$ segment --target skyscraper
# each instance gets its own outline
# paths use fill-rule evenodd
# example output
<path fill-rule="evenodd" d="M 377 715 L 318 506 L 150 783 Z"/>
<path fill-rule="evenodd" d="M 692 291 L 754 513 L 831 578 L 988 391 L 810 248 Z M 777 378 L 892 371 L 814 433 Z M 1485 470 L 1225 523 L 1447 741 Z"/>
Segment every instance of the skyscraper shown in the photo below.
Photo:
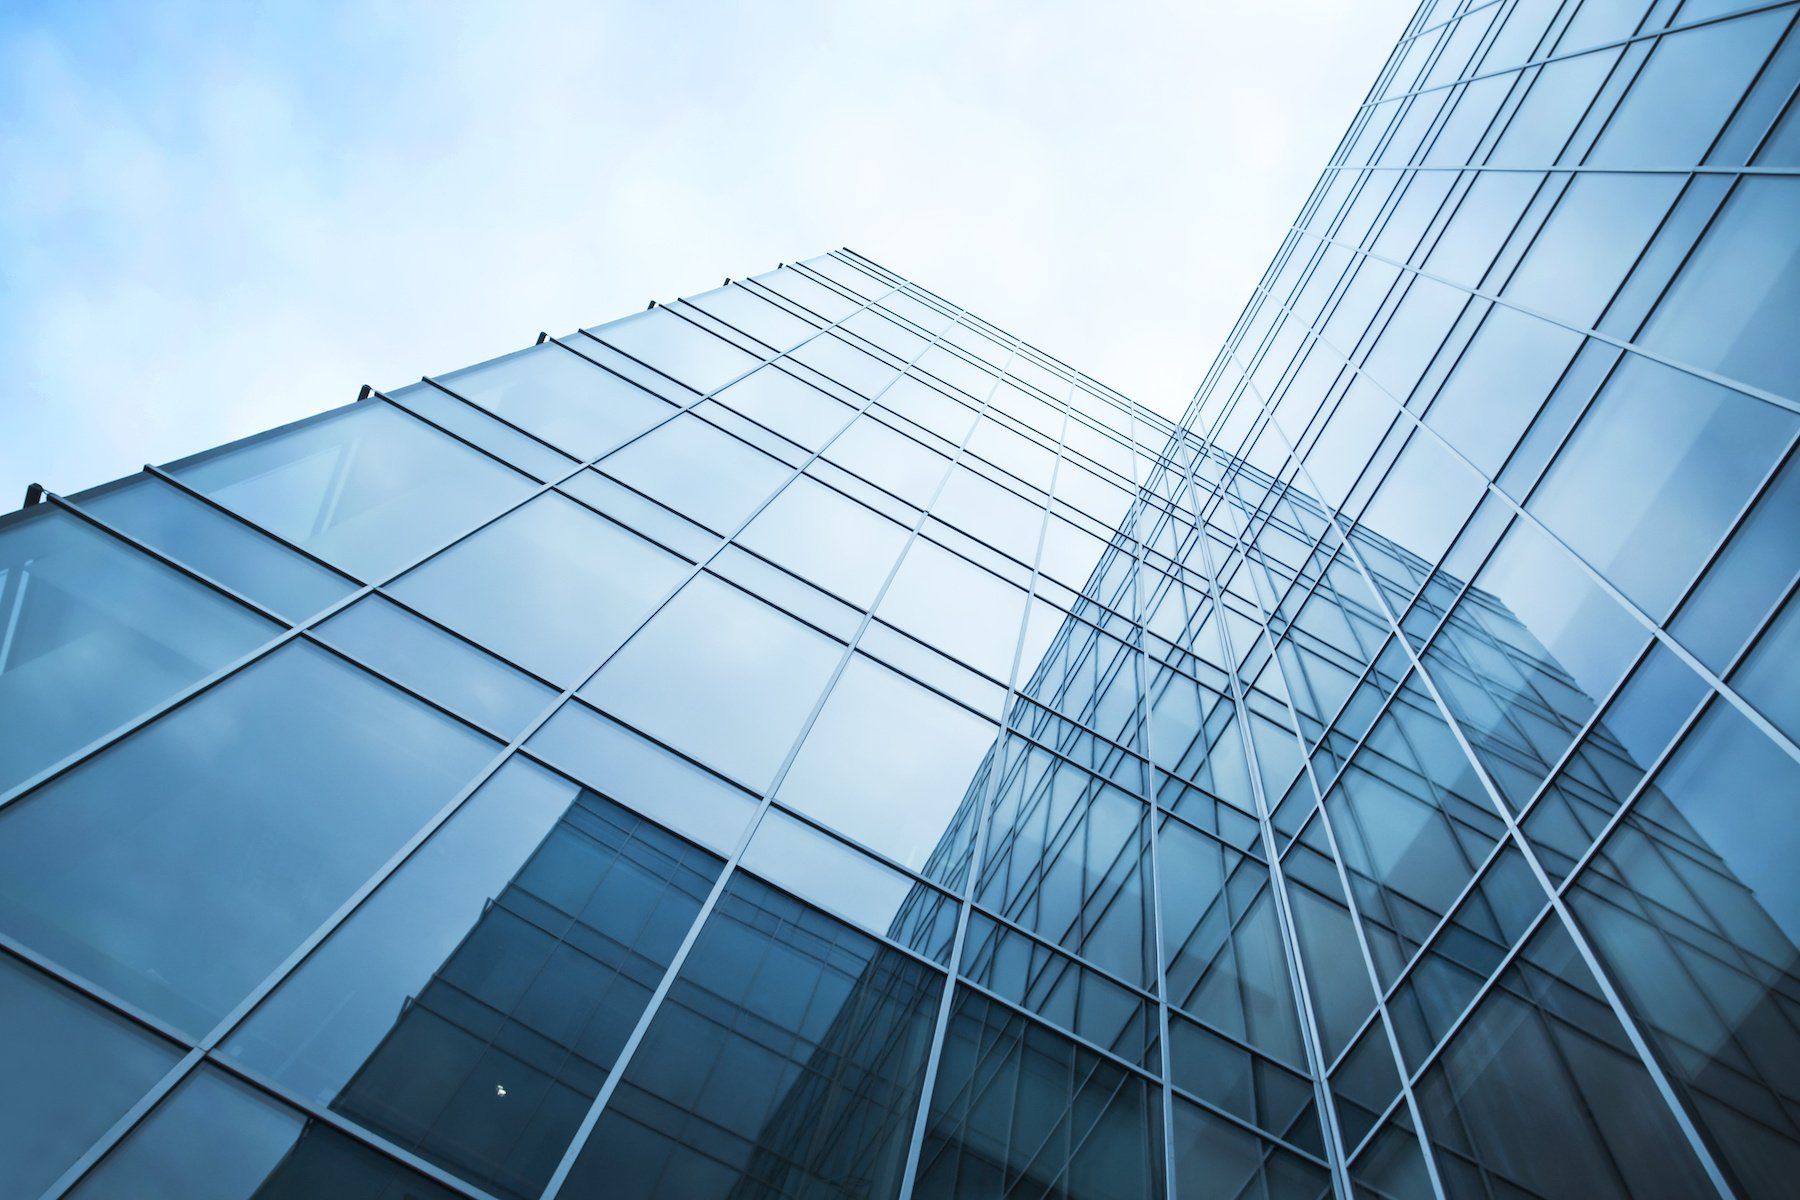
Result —
<path fill-rule="evenodd" d="M 1800 1173 L 1796 648 L 1800 266 L 1797 7 L 1449 0 L 1417 12 L 1179 425 L 854 251 L 836 252 L 432 378 L 70 497 L 33 495 L 0 531 L 0 1197 L 1169 1197 L 1784 1196 Z"/>

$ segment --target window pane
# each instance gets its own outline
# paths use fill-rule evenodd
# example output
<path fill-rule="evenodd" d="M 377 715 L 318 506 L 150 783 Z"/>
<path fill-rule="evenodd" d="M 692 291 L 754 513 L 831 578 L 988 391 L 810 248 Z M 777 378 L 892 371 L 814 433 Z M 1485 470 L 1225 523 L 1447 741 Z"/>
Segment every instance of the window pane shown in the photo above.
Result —
<path fill-rule="evenodd" d="M 1698 1116 L 1749 1196 L 1787 1195 L 1800 1165 L 1800 1128 L 1791 1103 L 1800 1085 L 1800 1036 L 1792 1019 L 1793 983 L 1800 965 L 1800 878 L 1793 869 L 1800 847 L 1794 802 L 1800 795 L 1800 766 L 1724 701 L 1717 699 L 1576 881 L 1570 901 L 1672 1073 L 1686 1086 Z"/>
<path fill-rule="evenodd" d="M 572 457 L 518 430 L 437 386 L 421 381 L 382 394 L 392 403 L 484 449 L 542 481 L 555 481 L 578 466 Z"/>
<path fill-rule="evenodd" d="M 180 1056 L 177 1048 L 8 956 L 0 955 L 0 1064 L 4 1064 L 7 1086 L 0 1094 L 0 1196 L 33 1197 L 43 1192 L 170 1069 Z"/>
<path fill-rule="evenodd" d="M 742 858 L 742 866 L 815 906 L 910 948 L 940 963 L 946 962 L 954 934 L 957 905 L 951 896 L 918 881 L 775 807 L 764 814 Z"/>
<path fill-rule="evenodd" d="M 554 765 L 637 812 L 723 855 L 733 852 L 759 806 L 756 797 L 617 724 L 582 703 L 573 700 L 563 706 L 526 745 Z"/>
<path fill-rule="evenodd" d="M 173 473 L 211 498 L 366 581 L 384 578 L 526 495 L 533 485 L 523 476 L 381 401 L 369 401 L 266 437 L 240 443 L 173 466 Z"/>
<path fill-rule="evenodd" d="M 849 406 L 772 364 L 763 368 L 718 394 L 717 401 L 764 425 L 810 451 L 818 449 L 855 414 Z"/>
<path fill-rule="evenodd" d="M 380 595 L 369 595 L 321 625 L 319 638 L 491 731 L 510 738 L 546 709 L 557 692 L 474 646 L 422 620 Z"/>
<path fill-rule="evenodd" d="M 927 507 L 950 466 L 948 459 L 870 416 L 863 416 L 827 447 L 825 457 L 917 507 Z"/>
<path fill-rule="evenodd" d="M 732 878 L 569 1177 L 565 1194 L 679 1198 L 685 1200 L 746 1194 L 891 1197 L 898 1193 L 939 995 L 941 975 L 744 875 Z"/>
<path fill-rule="evenodd" d="M 656 430 L 606 459 L 601 465 L 606 474 L 723 534 L 732 532 L 751 512 L 792 474 L 789 467 L 695 416 L 686 416 Z"/>
<path fill-rule="evenodd" d="M 1778 393 L 1791 395 L 1800 370 L 1800 340 L 1792 334 L 1800 319 L 1800 179 L 1754 178 L 1743 180 L 1662 301 L 1643 332 L 1641 343 L 1659 353 Z"/>
<path fill-rule="evenodd" d="M 596 337 L 702 393 L 709 393 L 755 367 L 758 360 L 665 308 L 658 307 L 591 330 Z"/>
<path fill-rule="evenodd" d="M 884 620 L 1003 682 L 1011 676 L 1026 593 L 929 541 L 917 539 L 910 548 L 877 611 Z"/>
<path fill-rule="evenodd" d="M 313 1120 L 218 1070 L 203 1066 L 157 1107 L 70 1195 L 81 1200 L 140 1200 L 149 1197 L 189 1200 L 301 1200 L 305 1197 L 404 1197 L 408 1200 L 453 1200 L 455 1194 L 323 1123 Z"/>
<path fill-rule="evenodd" d="M 308 618 L 347 595 L 355 585 L 345 577 L 301 555 L 152 476 L 144 475 L 80 498 L 82 507 L 116 528 L 251 599 L 293 622 Z"/>
<path fill-rule="evenodd" d="M 438 383 L 586 461 L 676 412 L 675 407 L 555 343 L 546 343 L 440 377 Z"/>
<path fill-rule="evenodd" d="M 205 1033 L 452 796 L 492 754 L 497 745 L 316 647 L 294 642 L 0 813 L 0 929 L 76 972 L 192 1034 Z"/>
<path fill-rule="evenodd" d="M 1795 430 L 1795 417 L 1783 410 L 1636 356 L 1627 356 L 1567 443 L 1528 505 L 1560 536 L 1654 618 L 1663 617 L 1707 557 Z"/>
<path fill-rule="evenodd" d="M 1473 1012 L 1420 1082 L 1417 1095 L 1448 1197 L 1490 1197 L 1497 1192 L 1559 1198 L 1698 1196 L 1712 1191 L 1678 1128 L 1562 927 L 1554 921 L 1538 934 Z"/>
<path fill-rule="evenodd" d="M 705 574 L 692 581 L 582 689 L 582 696 L 639 729 L 756 788 L 767 787 L 841 656 L 842 646 L 732 586 Z"/>
<path fill-rule="evenodd" d="M 1146 1079 L 979 994 L 959 988 L 950 1019 L 919 1164 L 916 1196 L 926 1199 L 1017 1195 L 1138 1198 L 1162 1194 L 1161 1121 L 1157 1093 Z"/>
<path fill-rule="evenodd" d="M 53 506 L 44 504 L 0 527 L 0 729 L 0 789 L 14 786 L 261 644 L 276 632 L 275 626 L 229 598 L 161 564 Z"/>
<path fill-rule="evenodd" d="M 908 529 L 810 478 L 801 476 L 792 482 L 751 522 L 738 542 L 845 599 L 865 608 L 872 603 L 907 539 Z"/>
<path fill-rule="evenodd" d="M 1325 1168 L 1279 1148 L 1191 1103 L 1174 1100 L 1174 1129 L 1175 1193 L 1179 1200 L 1234 1200 L 1248 1196 L 1266 1196 L 1279 1200 L 1309 1200 L 1331 1194 L 1330 1176 Z"/>
<path fill-rule="evenodd" d="M 391 590 L 405 602 L 548 680 L 565 685 L 577 684 L 596 667 L 606 651 L 631 632 L 686 571 L 685 563 L 559 495 L 548 493 L 404 576 Z"/>
<path fill-rule="evenodd" d="M 226 1046 L 227 1055 L 497 1195 L 534 1197 L 541 1191 L 720 870 L 721 862 L 597 795 L 516 759 L 500 771 L 259 1009 Z"/>
<path fill-rule="evenodd" d="M 1677 176 L 1587 174 L 1575 177 L 1537 235 L 1523 264 L 1517 269 L 1503 291 L 1507 299 L 1584 329 L 1595 323 L 1683 184 Z"/>
<path fill-rule="evenodd" d="M 953 887 L 963 882 L 935 869 L 962 859 L 969 833 L 957 815 L 976 806 L 987 774 L 980 769 L 996 740 L 996 727 L 859 654 L 847 665 L 784 780 L 779 795 L 784 802 L 882 852 Z M 954 831 L 956 846 L 945 844 Z"/>

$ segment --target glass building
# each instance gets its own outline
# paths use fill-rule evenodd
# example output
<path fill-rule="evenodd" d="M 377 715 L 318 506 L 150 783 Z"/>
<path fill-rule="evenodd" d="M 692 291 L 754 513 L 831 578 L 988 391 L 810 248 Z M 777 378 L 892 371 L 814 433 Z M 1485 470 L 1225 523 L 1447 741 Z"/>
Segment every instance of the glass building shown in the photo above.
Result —
<path fill-rule="evenodd" d="M 1585 0 L 1432 0 L 1415 14 L 1179 425 L 857 253 L 842 250 L 420 382 L 70 497 L 36 493 L 0 530 L 0 1198 L 1139 1198 L 1789 1196 L 1800 1173 L 1800 464 L 1800 6 Z"/>

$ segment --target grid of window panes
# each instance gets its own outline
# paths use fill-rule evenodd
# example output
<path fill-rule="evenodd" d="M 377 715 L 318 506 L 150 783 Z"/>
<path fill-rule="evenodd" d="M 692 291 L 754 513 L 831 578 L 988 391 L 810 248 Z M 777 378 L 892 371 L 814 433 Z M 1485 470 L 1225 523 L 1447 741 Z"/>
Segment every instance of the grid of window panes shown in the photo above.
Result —
<path fill-rule="evenodd" d="M 1800 1167 L 1800 988 L 1795 969 L 1795 570 L 1796 8 L 1457 0 L 1420 9 L 1180 428 L 854 252 L 835 252 L 411 386 L 0 520 L 0 1171 L 0 1196 L 865 1197 L 1776 1196 Z"/>
<path fill-rule="evenodd" d="M 1791 1195 L 1800 1165 L 1800 707 L 1800 602 L 1793 599 L 1800 548 L 1800 117 L 1796 4 L 1443 2 L 1420 9 L 1269 268 L 1189 411 L 1200 519 L 1219 543 L 1210 552 L 1252 740 L 1349 1186 L 1375 1194 L 1464 1196 Z"/>

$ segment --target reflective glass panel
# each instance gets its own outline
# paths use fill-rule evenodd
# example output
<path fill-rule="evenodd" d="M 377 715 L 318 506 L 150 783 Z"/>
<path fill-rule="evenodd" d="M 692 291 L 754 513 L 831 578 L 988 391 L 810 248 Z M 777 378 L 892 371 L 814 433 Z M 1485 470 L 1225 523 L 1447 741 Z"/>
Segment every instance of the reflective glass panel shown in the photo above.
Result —
<path fill-rule="evenodd" d="M 637 626 L 687 569 L 680 560 L 554 492 L 544 495 L 408 574 L 391 588 L 396 595 L 412 606 L 552 682 L 574 686 L 598 665 L 602 655 Z"/>
<path fill-rule="evenodd" d="M 0 929 L 68 968 L 194 1035 L 206 1032 L 451 798 L 495 751 L 498 745 L 315 646 L 294 642 L 0 812 Z M 170 864 L 197 860 L 205 869 L 172 870 Z"/>
<path fill-rule="evenodd" d="M 438 377 L 439 384 L 583 460 L 590 460 L 678 411 L 671 404 L 629 383 L 561 345 L 549 342 L 486 363 Z"/>
<path fill-rule="evenodd" d="M 121 531 L 251 599 L 292 622 L 308 618 L 348 594 L 355 585 L 345 577 L 297 553 L 155 477 L 144 475 L 82 497 L 82 507 Z"/>
<path fill-rule="evenodd" d="M 535 1197 L 541 1191 L 695 916 L 722 864 L 606 799 L 516 759 L 494 776 L 265 1003 L 226 1045 L 225 1054 L 498 1196 Z"/>
<path fill-rule="evenodd" d="M 177 1062 L 179 1049 L 5 954 L 0 957 L 0 1058 L 8 1084 L 0 1094 L 0 1196 L 38 1197 Z"/>
<path fill-rule="evenodd" d="M 563 1195 L 724 1199 L 752 1192 L 769 1195 L 891 1197 L 897 1195 L 942 982 L 938 973 L 747 876 L 737 875 L 721 897 L 568 1179 Z"/>
<path fill-rule="evenodd" d="M 609 661 L 605 668 L 582 689 L 581 695 L 634 727 L 757 789 L 768 786 L 842 655 L 841 645 L 710 574 L 695 578 Z"/>
<path fill-rule="evenodd" d="M 239 604 L 53 506 L 42 505 L 0 528 L 0 729 L 0 789 L 17 785 L 269 639 L 278 627 Z"/>
<path fill-rule="evenodd" d="M 527 495 L 533 484 L 524 476 L 385 403 L 370 401 L 173 465 L 171 471 L 189 485 L 258 524 L 367 581 L 382 580 Z"/>

